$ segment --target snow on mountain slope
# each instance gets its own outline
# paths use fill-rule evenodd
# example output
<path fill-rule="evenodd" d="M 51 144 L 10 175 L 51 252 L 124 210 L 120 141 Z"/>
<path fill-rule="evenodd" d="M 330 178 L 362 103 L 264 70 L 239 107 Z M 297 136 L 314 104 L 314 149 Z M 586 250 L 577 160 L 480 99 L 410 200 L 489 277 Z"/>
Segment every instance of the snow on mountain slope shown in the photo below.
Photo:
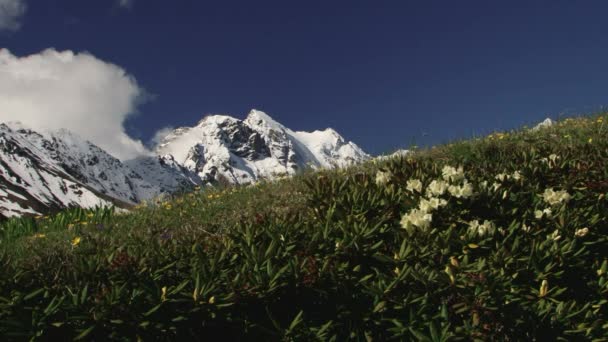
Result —
<path fill-rule="evenodd" d="M 271 179 L 279 176 L 290 175 L 307 168 L 340 167 L 365 160 L 370 157 L 353 143 L 345 141 L 338 133 L 331 129 L 311 132 L 294 132 L 262 112 L 253 110 L 244 121 L 223 115 L 206 116 L 194 127 L 178 128 L 165 137 L 157 148 L 156 155 L 145 156 L 122 162 L 80 136 L 65 130 L 36 132 L 16 122 L 0 124 L 0 216 L 7 217 L 26 214 L 39 214 L 74 206 L 89 207 L 114 204 L 125 207 L 165 194 L 222 181 L 237 184 L 251 183 L 260 179 Z"/>
<path fill-rule="evenodd" d="M 281 175 L 291 175 L 308 167 L 314 168 L 344 166 L 365 160 L 370 157 L 353 143 L 345 141 L 338 133 L 331 129 L 312 132 L 294 132 L 260 111 L 252 110 L 244 121 L 223 115 L 207 116 L 194 127 L 178 128 L 162 140 L 156 151 L 158 155 L 172 155 L 176 162 L 193 172 L 197 173 L 204 182 L 211 182 L 223 179 L 231 183 L 249 183 L 262 178 L 271 178 Z"/>
<path fill-rule="evenodd" d="M 40 135 L 29 131 L 24 135 L 4 124 L 0 124 L 0 215 L 6 217 L 19 216 L 25 214 L 36 214 L 73 206 L 92 207 L 99 205 L 108 205 L 112 202 L 97 195 L 90 189 L 80 183 L 55 164 L 51 157 L 41 152 L 38 143 L 45 141 Z"/>
<path fill-rule="evenodd" d="M 40 213 L 72 206 L 91 207 L 98 205 L 118 204 L 122 206 L 137 203 L 164 193 L 170 193 L 185 188 L 190 188 L 201 183 L 196 176 L 184 172 L 183 168 L 165 159 L 157 157 L 141 157 L 124 164 L 93 144 L 66 130 L 36 132 L 18 123 L 0 124 L 0 138 L 3 146 L 0 156 L 0 190 L 0 213 L 7 217 L 19 214 Z M 15 205 L 19 203 L 23 204 L 19 208 Z"/>

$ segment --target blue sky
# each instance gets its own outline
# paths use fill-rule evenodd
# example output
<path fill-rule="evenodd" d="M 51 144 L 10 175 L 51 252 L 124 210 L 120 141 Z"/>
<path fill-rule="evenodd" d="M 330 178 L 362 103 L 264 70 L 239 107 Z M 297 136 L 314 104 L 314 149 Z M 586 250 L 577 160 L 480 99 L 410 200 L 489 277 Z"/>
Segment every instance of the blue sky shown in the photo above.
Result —
<path fill-rule="evenodd" d="M 127 7 L 114 0 L 22 0 L 28 9 L 18 17 L 20 27 L 0 32 L 0 46 L 21 57 L 52 47 L 58 50 L 87 51 L 98 59 L 123 67 L 151 96 L 125 124 L 128 135 L 148 142 L 158 129 L 168 126 L 193 125 L 206 113 L 223 113 L 242 118 L 253 108 L 265 111 L 278 121 L 295 130 L 311 130 L 332 127 L 370 153 L 377 154 L 415 143 L 425 145 L 532 124 L 548 117 L 594 111 L 608 103 L 608 2 L 602 1 L 314 1 L 245 1 L 135 0 Z"/>

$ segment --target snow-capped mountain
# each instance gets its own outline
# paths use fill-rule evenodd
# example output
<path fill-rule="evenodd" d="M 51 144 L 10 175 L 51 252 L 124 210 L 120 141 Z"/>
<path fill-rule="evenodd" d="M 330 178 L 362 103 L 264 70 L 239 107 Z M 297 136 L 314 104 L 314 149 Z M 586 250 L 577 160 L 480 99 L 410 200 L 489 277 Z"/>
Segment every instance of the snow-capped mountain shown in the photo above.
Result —
<path fill-rule="evenodd" d="M 331 129 L 311 132 L 293 132 L 262 112 L 253 110 L 245 120 L 219 115 L 206 116 L 194 127 L 178 128 L 166 136 L 156 148 L 155 155 L 145 156 L 122 162 L 87 140 L 66 130 L 36 132 L 18 123 L 0 123 L 0 216 L 7 217 L 28 214 L 40 214 L 74 206 L 89 207 L 114 204 L 124 208 L 159 195 L 189 189 L 198 185 L 211 185 L 219 181 L 242 184 L 285 175 L 291 175 L 306 168 L 345 166 L 368 159 L 368 155 L 353 143 L 345 141 L 338 133 Z"/>
<path fill-rule="evenodd" d="M 121 207 L 127 207 L 160 194 L 194 186 L 200 184 L 200 180 L 193 174 L 171 162 L 165 162 L 167 158 L 151 157 L 143 157 L 124 164 L 98 147 L 67 130 L 36 132 L 17 123 L 0 124 L 0 215 L 7 217 L 25 214 L 39 214 L 68 207 L 90 207 L 115 204 Z"/>
<path fill-rule="evenodd" d="M 353 143 L 345 141 L 334 129 L 310 132 L 295 132 L 277 122 L 261 111 L 252 110 L 244 121 L 229 116 L 215 115 L 205 117 L 194 127 L 184 127 L 176 129 L 163 139 L 156 149 L 156 154 L 172 156 L 178 164 L 195 173 L 205 182 L 224 181 L 241 184 L 253 182 L 261 178 L 270 179 L 277 176 L 292 175 L 306 168 L 345 166 L 365 160 L 370 157 Z"/>

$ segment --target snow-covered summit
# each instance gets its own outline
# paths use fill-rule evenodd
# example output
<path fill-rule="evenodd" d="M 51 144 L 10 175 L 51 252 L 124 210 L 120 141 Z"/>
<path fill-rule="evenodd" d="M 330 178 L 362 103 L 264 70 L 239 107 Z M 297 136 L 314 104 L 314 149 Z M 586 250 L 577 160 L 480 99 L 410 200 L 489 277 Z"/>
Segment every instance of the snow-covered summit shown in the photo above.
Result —
<path fill-rule="evenodd" d="M 368 155 L 352 142 L 347 142 L 333 129 L 310 132 L 295 132 L 281 124 L 262 111 L 252 110 L 244 121 L 225 115 L 211 115 L 204 118 L 193 128 L 182 127 L 172 132 L 159 144 L 156 153 L 160 155 L 172 155 L 179 164 L 196 173 L 205 181 L 209 182 L 223 180 L 233 183 L 249 183 L 262 178 L 271 178 L 278 175 L 293 174 L 308 167 L 316 168 L 321 167 L 345 166 L 368 159 Z"/>

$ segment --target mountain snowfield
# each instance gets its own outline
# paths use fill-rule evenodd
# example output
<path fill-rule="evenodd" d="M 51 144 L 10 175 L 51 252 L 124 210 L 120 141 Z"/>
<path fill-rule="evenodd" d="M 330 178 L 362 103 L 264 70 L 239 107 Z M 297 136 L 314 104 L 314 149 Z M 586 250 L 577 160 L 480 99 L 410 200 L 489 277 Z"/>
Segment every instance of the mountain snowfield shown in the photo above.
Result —
<path fill-rule="evenodd" d="M 90 207 L 113 204 L 124 208 L 161 195 L 219 182 L 242 184 L 294 174 L 307 168 L 326 168 L 347 166 L 371 158 L 352 142 L 347 142 L 333 129 L 310 132 L 297 132 L 290 130 L 261 111 L 252 110 L 244 121 L 223 115 L 206 116 L 194 127 L 183 127 L 174 130 L 163 139 L 152 155 L 125 161 L 120 161 L 92 143 L 66 130 L 36 132 L 15 122 L 0 124 L 0 215 L 6 217 L 43 214 L 69 207 Z"/>

